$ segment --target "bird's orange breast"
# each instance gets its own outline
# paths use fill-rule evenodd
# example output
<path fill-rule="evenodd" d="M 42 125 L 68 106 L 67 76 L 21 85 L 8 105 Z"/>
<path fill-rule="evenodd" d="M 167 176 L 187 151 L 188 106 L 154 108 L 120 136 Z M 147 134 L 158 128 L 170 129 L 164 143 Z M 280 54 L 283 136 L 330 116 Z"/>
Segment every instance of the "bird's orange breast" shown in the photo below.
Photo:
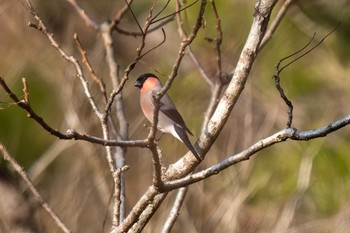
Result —
<path fill-rule="evenodd" d="M 159 80 L 157 78 L 149 77 L 144 83 L 141 89 L 141 94 L 142 94 L 151 90 L 155 90 L 157 86 L 158 84 L 159 86 Z"/>

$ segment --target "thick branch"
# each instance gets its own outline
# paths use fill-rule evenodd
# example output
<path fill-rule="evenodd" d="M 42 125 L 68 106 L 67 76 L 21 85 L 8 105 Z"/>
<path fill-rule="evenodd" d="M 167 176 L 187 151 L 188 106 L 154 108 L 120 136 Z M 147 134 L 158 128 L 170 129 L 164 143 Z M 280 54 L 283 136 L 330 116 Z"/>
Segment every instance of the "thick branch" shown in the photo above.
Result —
<path fill-rule="evenodd" d="M 202 156 L 209 150 L 223 128 L 235 104 L 244 88 L 246 80 L 247 80 L 250 70 L 259 50 L 260 43 L 265 33 L 271 12 L 277 0 L 261 0 L 257 5 L 255 11 L 254 20 L 245 45 L 243 49 L 231 81 L 222 97 L 216 110 L 210 120 L 207 129 L 200 137 L 198 141 L 198 145 L 200 148 Z M 166 178 L 171 179 L 177 178 L 186 175 L 195 168 L 195 164 L 190 165 L 184 161 L 187 158 L 183 158 L 169 167 L 168 171 L 166 173 Z"/>

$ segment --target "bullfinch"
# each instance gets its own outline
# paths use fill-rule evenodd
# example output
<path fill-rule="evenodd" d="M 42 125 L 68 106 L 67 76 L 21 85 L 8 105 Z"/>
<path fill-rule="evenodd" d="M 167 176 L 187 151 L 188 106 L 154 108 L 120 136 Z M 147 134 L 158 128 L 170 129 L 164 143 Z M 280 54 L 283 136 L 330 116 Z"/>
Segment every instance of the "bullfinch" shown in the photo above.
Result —
<path fill-rule="evenodd" d="M 197 159 L 198 161 L 202 160 L 198 154 L 195 150 L 190 141 L 187 134 L 193 135 L 186 125 L 182 117 L 176 108 L 173 102 L 167 93 L 160 99 L 160 108 L 159 112 L 157 128 L 161 131 L 165 133 L 169 133 L 182 142 L 183 142 Z M 136 81 L 134 85 L 140 89 L 140 104 L 143 112 L 146 118 L 152 123 L 153 121 L 154 108 L 154 104 L 153 93 L 160 91 L 163 87 L 160 81 L 157 76 L 151 73 L 147 73 L 139 76 Z"/>

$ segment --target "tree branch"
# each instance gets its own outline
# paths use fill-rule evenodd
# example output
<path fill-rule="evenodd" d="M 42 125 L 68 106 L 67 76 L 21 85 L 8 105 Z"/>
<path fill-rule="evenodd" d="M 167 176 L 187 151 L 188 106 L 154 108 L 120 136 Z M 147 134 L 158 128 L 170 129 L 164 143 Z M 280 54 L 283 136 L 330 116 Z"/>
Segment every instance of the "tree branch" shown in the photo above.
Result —
<path fill-rule="evenodd" d="M 181 208 L 185 198 L 188 190 L 188 186 L 186 187 L 184 187 L 180 188 L 176 196 L 173 206 L 167 219 L 166 222 L 165 222 L 162 230 L 161 233 L 170 233 L 172 228 L 176 221 L 178 216 L 179 216 L 179 212 Z"/>
<path fill-rule="evenodd" d="M 64 232 L 66 233 L 70 233 L 71 232 L 65 224 L 57 214 L 52 208 L 45 200 L 40 193 L 35 187 L 31 180 L 30 179 L 27 175 L 25 171 L 18 163 L 8 152 L 5 147 L 1 144 L 0 145 L 0 150 L 3 156 L 4 160 L 8 162 L 11 166 L 21 178 L 34 196 L 35 198 L 41 205 L 53 220 L 58 227 Z"/>
<path fill-rule="evenodd" d="M 265 33 L 271 12 L 277 0 L 262 0 L 258 2 L 255 10 L 254 19 L 249 34 L 232 78 L 216 109 L 208 124 L 207 130 L 201 135 L 196 145 L 195 145 L 201 153 L 202 157 L 207 153 L 223 128 L 244 87 L 251 68 L 259 49 L 260 43 Z M 165 175 L 166 179 L 171 179 L 178 178 L 190 173 L 195 168 L 196 164 L 187 162 L 189 153 L 174 164 L 170 165 Z"/>
<path fill-rule="evenodd" d="M 219 163 L 208 168 L 204 170 L 173 181 L 169 181 L 164 183 L 164 190 L 169 191 L 195 183 L 216 174 L 233 165 L 242 161 L 249 160 L 250 157 L 260 151 L 277 143 L 285 141 L 288 139 L 295 140 L 304 141 L 316 138 L 324 137 L 333 132 L 345 126 L 350 124 L 350 115 L 331 123 L 328 125 L 317 129 L 304 131 L 293 128 L 287 128 L 280 131 L 268 137 L 257 142 L 248 148 L 241 152 L 237 154 L 233 155 Z"/>

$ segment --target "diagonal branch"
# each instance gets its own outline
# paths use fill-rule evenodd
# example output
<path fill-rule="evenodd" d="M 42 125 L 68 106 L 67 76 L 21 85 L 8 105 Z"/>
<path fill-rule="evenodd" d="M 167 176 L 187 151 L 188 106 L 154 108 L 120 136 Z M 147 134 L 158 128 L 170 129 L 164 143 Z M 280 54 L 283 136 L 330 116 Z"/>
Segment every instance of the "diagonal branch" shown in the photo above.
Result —
<path fill-rule="evenodd" d="M 21 166 L 8 152 L 5 147 L 1 144 L 0 145 L 0 150 L 3 156 L 4 160 L 8 162 L 11 166 L 17 173 L 25 183 L 36 199 L 50 216 L 58 227 L 63 231 L 63 232 L 68 233 L 72 232 L 65 224 L 57 214 L 45 200 L 40 193 L 35 187 L 25 171 Z"/>
<path fill-rule="evenodd" d="M 180 188 L 177 194 L 173 205 L 169 215 L 167 219 L 164 224 L 163 228 L 161 232 L 164 233 L 170 233 L 172 228 L 176 221 L 185 198 L 188 190 L 188 186 L 186 187 L 184 187 Z"/>
<path fill-rule="evenodd" d="M 242 92 L 251 69 L 259 50 L 260 43 L 265 33 L 269 20 L 271 12 L 277 0 L 272 1 L 270 0 L 260 0 L 256 6 L 254 17 L 251 29 L 231 80 L 218 105 L 208 124 L 207 130 L 203 133 L 201 135 L 195 146 L 201 151 L 202 158 L 206 154 L 211 147 L 223 128 L 231 112 Z M 191 172 L 196 166 L 194 158 L 192 163 L 188 163 L 188 158 L 189 154 L 170 166 L 165 175 L 166 179 L 173 179 L 185 176 Z"/>

